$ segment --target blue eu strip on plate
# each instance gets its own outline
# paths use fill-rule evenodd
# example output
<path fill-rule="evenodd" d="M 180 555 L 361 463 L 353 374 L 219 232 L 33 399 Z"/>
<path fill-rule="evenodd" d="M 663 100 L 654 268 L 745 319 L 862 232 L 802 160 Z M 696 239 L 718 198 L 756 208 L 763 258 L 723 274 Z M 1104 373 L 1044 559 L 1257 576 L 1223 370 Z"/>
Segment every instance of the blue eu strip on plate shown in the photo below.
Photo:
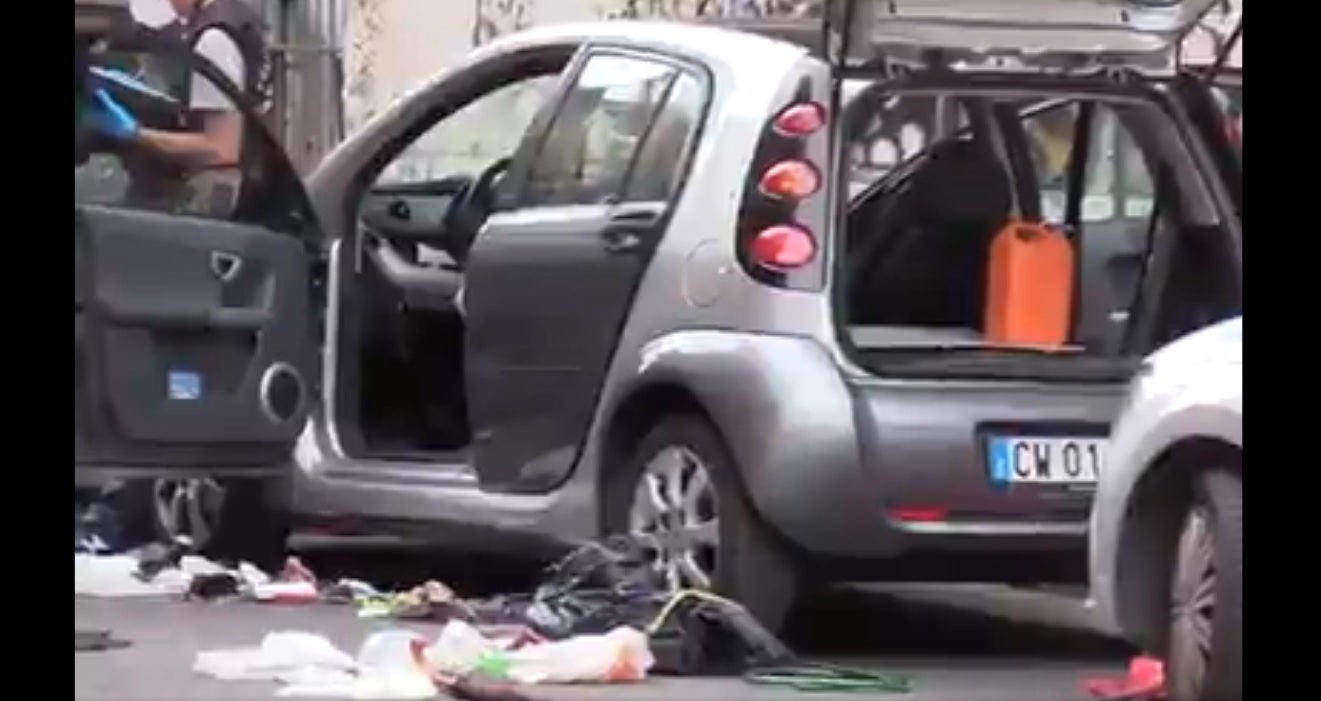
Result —
<path fill-rule="evenodd" d="M 1006 485 L 1010 482 L 1012 465 L 1010 446 L 1010 441 L 1003 439 L 997 438 L 989 440 L 988 447 L 988 453 L 991 482 L 997 485 Z"/>

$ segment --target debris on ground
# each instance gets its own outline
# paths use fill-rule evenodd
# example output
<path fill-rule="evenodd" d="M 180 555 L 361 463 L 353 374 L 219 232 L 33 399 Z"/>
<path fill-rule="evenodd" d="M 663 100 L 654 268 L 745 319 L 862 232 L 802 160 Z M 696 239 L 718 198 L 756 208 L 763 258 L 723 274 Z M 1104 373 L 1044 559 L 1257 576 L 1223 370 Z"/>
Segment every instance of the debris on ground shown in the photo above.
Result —
<path fill-rule="evenodd" d="M 447 624 L 434 644 L 425 649 L 425 658 L 437 671 L 456 677 L 478 672 L 489 678 L 521 684 L 622 683 L 643 681 L 654 662 L 646 635 L 637 629 L 622 626 L 600 635 L 580 635 L 557 641 L 547 641 L 508 646 L 488 638 L 477 629 L 462 621 L 454 620 Z"/>
<path fill-rule="evenodd" d="M 186 596 L 194 577 L 219 574 L 225 572 L 225 568 L 204 558 L 193 556 L 183 556 L 177 567 L 164 569 L 149 577 L 141 576 L 137 554 L 131 552 L 111 555 L 97 555 L 86 553 L 75 553 L 75 570 L 74 583 L 75 595 L 103 597 L 174 596 Z"/>
<path fill-rule="evenodd" d="M 256 647 L 198 653 L 194 670 L 217 678 L 278 681 L 282 698 L 419 699 L 442 693 L 482 701 L 521 699 L 514 687 L 556 684 L 643 682 L 650 674 L 742 676 L 749 683 L 809 690 L 908 692 L 908 680 L 899 677 L 805 663 L 736 602 L 700 590 L 668 592 L 634 542 L 614 539 L 586 544 L 550 567 L 533 593 L 467 601 L 443 583 L 432 580 L 405 592 L 386 595 L 364 581 L 345 579 L 323 584 L 297 557 L 288 557 L 282 570 L 272 578 L 246 562 L 232 569 L 190 554 L 187 542 L 151 546 L 138 552 L 106 556 L 75 554 L 75 592 L 100 596 L 179 595 L 202 600 L 236 598 L 275 603 L 327 602 L 356 605 L 359 615 L 444 623 L 434 642 L 407 630 L 387 630 L 370 635 L 354 659 L 317 634 L 289 631 L 270 633 Z"/>
<path fill-rule="evenodd" d="M 409 630 L 387 630 L 371 634 L 363 643 L 356 657 L 350 657 L 321 635 L 287 630 L 268 634 L 257 647 L 199 652 L 193 667 L 197 673 L 228 681 L 275 681 L 283 684 L 276 695 L 283 698 L 335 698 L 403 701 L 434 698 L 441 691 L 472 699 L 519 699 L 512 685 L 584 683 L 622 683 L 643 681 L 652 662 L 644 632 L 624 627 L 601 636 L 580 636 L 563 641 L 526 643 L 513 646 L 491 639 L 462 621 L 451 621 L 434 643 Z"/>
<path fill-rule="evenodd" d="M 479 618 L 472 606 L 460 599 L 450 587 L 432 579 L 408 591 L 394 594 L 382 594 L 373 590 L 361 592 L 352 599 L 358 606 L 358 617 L 368 618 L 389 617 L 407 620 L 415 620 L 442 623 L 455 619 L 473 622 Z"/>
<path fill-rule="evenodd" d="M 141 515 L 149 512 L 145 506 L 146 493 L 140 484 L 113 482 L 99 487 L 75 487 L 74 494 L 75 507 L 74 548 L 75 553 L 114 554 L 125 552 L 148 542 L 153 533 L 149 520 Z"/>
<path fill-rule="evenodd" d="M 1083 684 L 1084 689 L 1091 697 L 1108 701 L 1163 701 L 1165 697 L 1165 681 L 1163 663 L 1157 659 L 1145 656 L 1139 656 L 1131 659 L 1126 676 L 1118 678 L 1096 678 L 1085 680 Z"/>
<path fill-rule="evenodd" d="M 252 599 L 262 602 L 281 604 L 306 604 L 320 601 L 320 593 L 316 577 L 310 568 L 306 567 L 299 558 L 291 556 L 286 559 L 282 569 L 273 580 L 253 585 L 246 592 Z"/>
<path fill-rule="evenodd" d="M 125 553 L 102 555 L 87 553 L 75 553 L 75 594 L 108 598 L 149 596 L 176 596 L 193 599 L 212 600 L 251 595 L 272 582 L 268 576 L 250 563 L 241 563 L 232 568 L 191 553 L 191 543 L 182 538 L 171 544 L 153 543 Z"/>
<path fill-rule="evenodd" d="M 273 681 L 304 680 L 310 678 L 346 678 L 356 672 L 356 663 L 354 659 L 334 646 L 330 641 L 321 635 L 297 631 L 281 631 L 267 634 L 257 647 L 219 650 L 198 652 L 193 671 L 223 680 L 232 681 Z"/>
<path fill-rule="evenodd" d="M 75 630 L 75 652 L 90 652 L 122 649 L 131 645 L 130 641 L 114 638 L 110 631 L 102 630 Z"/>
<path fill-rule="evenodd" d="M 370 584 L 356 579 L 343 578 L 323 588 L 321 594 L 322 600 L 328 603 L 341 604 L 352 604 L 362 602 L 378 600 L 385 596 L 380 591 Z"/>

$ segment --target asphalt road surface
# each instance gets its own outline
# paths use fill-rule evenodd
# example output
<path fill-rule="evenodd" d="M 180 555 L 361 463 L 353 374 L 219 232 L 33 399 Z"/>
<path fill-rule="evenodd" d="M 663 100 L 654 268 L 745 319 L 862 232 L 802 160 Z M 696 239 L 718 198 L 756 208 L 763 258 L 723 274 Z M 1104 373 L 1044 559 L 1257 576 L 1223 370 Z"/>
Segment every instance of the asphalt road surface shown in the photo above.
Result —
<path fill-rule="evenodd" d="M 533 699 L 614 699 L 639 701 L 765 699 L 905 698 L 914 701 L 1066 701 L 1085 698 L 1079 682 L 1090 675 L 1121 673 L 1129 650 L 1087 631 L 1088 619 L 1076 597 L 990 586 L 904 587 L 845 589 L 819 596 L 801 611 L 786 637 L 791 646 L 811 658 L 910 676 L 914 691 L 908 695 L 822 694 L 747 686 L 739 680 L 654 678 L 636 685 L 608 687 L 551 687 L 531 690 Z M 370 632 L 399 625 L 393 622 L 357 619 L 349 609 L 328 605 L 284 606 L 247 603 L 207 604 L 172 601 L 110 600 L 75 597 L 75 625 L 81 629 L 107 629 L 132 643 L 126 650 L 75 653 L 75 697 L 81 701 L 233 701 L 274 697 L 274 684 L 222 682 L 195 675 L 190 669 L 197 651 L 256 645 L 267 631 L 300 630 L 322 633 L 351 655 Z M 438 627 L 412 623 L 404 626 L 434 636 Z"/>

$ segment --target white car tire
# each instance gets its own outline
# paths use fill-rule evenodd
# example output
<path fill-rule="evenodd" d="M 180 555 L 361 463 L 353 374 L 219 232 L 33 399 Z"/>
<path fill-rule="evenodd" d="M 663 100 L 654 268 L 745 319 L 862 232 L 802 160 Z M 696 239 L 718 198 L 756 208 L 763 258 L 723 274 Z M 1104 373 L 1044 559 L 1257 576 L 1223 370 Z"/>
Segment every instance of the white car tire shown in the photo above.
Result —
<path fill-rule="evenodd" d="M 1201 470 L 1194 478 L 1192 498 L 1182 521 L 1176 548 L 1176 561 L 1171 583 L 1171 608 L 1166 670 L 1168 693 L 1171 701 L 1229 701 L 1242 698 L 1242 482 L 1240 472 L 1225 468 Z"/>

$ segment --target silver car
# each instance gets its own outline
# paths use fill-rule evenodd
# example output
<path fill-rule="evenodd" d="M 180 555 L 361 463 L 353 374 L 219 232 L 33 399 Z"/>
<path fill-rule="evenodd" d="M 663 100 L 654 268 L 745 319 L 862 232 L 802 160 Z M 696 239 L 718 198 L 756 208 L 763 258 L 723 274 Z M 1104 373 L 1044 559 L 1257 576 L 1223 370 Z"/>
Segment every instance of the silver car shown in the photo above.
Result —
<path fill-rule="evenodd" d="M 1169 691 L 1173 701 L 1242 698 L 1243 441 L 1242 404 L 1242 317 L 1191 334 L 1152 354 L 1131 388 L 1128 402 L 1113 430 L 1108 467 L 1098 485 L 1091 523 L 1091 592 L 1105 626 L 1144 648 L 1161 653 L 1166 660 Z"/>
<path fill-rule="evenodd" d="M 1084 578 L 1087 517 L 1095 481 L 1108 462 L 1106 436 L 1140 358 L 1166 340 L 1241 311 L 1241 220 L 1213 146 L 1224 130 L 1184 108 L 1205 86 L 1172 68 L 1173 47 L 1212 1 L 1060 0 L 1054 20 L 1025 0 L 856 1 L 847 51 L 822 53 L 823 26 L 806 18 L 727 27 L 617 21 L 544 27 L 494 40 L 376 116 L 328 156 L 303 187 L 264 140 L 254 140 L 242 207 L 221 219 L 157 212 L 135 200 L 78 200 L 79 304 L 78 462 L 87 471 L 284 477 L 281 497 L 295 520 L 341 536 L 405 536 L 482 552 L 547 553 L 606 533 L 631 532 L 652 549 L 657 572 L 672 586 L 714 586 L 736 596 L 773 628 L 806 585 L 840 579 L 1054 581 Z M 259 541 L 257 505 L 243 503 L 219 527 Z"/>

